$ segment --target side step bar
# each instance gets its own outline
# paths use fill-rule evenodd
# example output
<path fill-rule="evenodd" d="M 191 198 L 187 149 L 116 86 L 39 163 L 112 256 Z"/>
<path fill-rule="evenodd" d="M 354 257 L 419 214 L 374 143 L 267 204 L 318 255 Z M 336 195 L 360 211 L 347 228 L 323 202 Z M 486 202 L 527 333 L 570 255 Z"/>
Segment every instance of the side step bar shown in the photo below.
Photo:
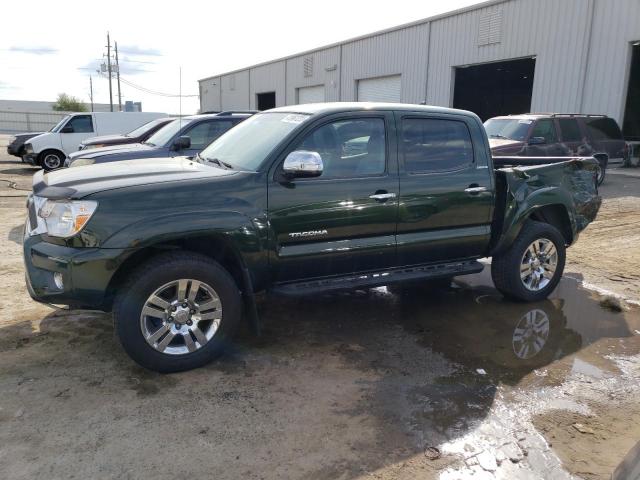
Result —
<path fill-rule="evenodd" d="M 421 265 L 405 268 L 386 270 L 339 277 L 325 278 L 321 279 L 277 284 L 271 289 L 270 293 L 286 295 L 307 295 L 322 292 L 367 288 L 403 282 L 441 278 L 445 277 L 478 273 L 483 270 L 484 265 L 474 260 L 449 263 Z"/>

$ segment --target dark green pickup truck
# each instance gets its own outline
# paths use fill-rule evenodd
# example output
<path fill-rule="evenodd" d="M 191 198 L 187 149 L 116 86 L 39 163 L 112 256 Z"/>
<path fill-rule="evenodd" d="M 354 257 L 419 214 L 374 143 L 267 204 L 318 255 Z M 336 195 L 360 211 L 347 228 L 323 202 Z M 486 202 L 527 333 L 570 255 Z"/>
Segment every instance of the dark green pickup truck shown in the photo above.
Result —
<path fill-rule="evenodd" d="M 125 350 L 141 365 L 161 372 L 177 371 L 201 366 L 221 352 L 244 317 L 259 330 L 254 293 L 264 291 L 294 295 L 447 278 L 482 271 L 481 257 L 493 257 L 491 269 L 496 288 L 511 298 L 530 301 L 545 298 L 556 286 L 564 269 L 565 249 L 596 216 L 600 203 L 595 180 L 597 161 L 581 157 L 547 165 L 512 166 L 523 159 L 500 157 L 501 169 L 493 163 L 482 122 L 473 113 L 441 108 L 393 104 L 340 103 L 285 107 L 258 114 L 226 133 L 194 158 L 164 158 L 118 162 L 35 174 L 24 238 L 24 255 L 28 289 L 33 298 L 42 302 L 114 311 L 117 331 Z"/>

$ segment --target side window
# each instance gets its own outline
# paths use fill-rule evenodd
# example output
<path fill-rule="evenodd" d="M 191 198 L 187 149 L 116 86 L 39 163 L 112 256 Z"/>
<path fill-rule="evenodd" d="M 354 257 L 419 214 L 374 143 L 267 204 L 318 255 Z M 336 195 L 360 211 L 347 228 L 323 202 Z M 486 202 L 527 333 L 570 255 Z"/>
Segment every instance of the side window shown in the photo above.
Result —
<path fill-rule="evenodd" d="M 404 168 L 407 173 L 426 173 L 453 170 L 468 166 L 473 162 L 473 148 L 469 131 L 465 123 L 461 121 L 440 119 L 414 118 L 404 118 L 402 122 L 401 143 L 401 149 L 404 162 Z"/>
<path fill-rule="evenodd" d="M 613 139 L 620 140 L 623 138 L 620 130 L 615 120 L 608 118 L 587 118 L 585 121 L 588 131 L 595 140 L 609 140 Z"/>
<path fill-rule="evenodd" d="M 76 115 L 68 122 L 66 126 L 72 127 L 74 133 L 91 133 L 95 130 L 93 129 L 92 116 L 90 115 Z"/>
<path fill-rule="evenodd" d="M 577 120 L 573 119 L 558 119 L 560 131 L 563 141 L 568 142 L 578 142 L 582 141 L 582 136 Z"/>
<path fill-rule="evenodd" d="M 191 149 L 202 149 L 227 130 L 232 127 L 231 121 L 211 121 L 209 122 L 201 122 L 183 134 L 191 138 Z"/>
<path fill-rule="evenodd" d="M 318 152 L 322 158 L 324 169 L 321 178 L 346 178 L 371 175 L 379 175 L 384 173 L 386 164 L 386 154 L 385 127 L 384 120 L 380 118 L 364 118 L 337 121 L 321 126 L 306 136 L 295 149 Z"/>
<path fill-rule="evenodd" d="M 557 143 L 557 136 L 555 126 L 552 120 L 548 119 L 541 119 L 536 122 L 531 134 L 530 137 L 544 137 L 547 144 L 553 143 Z"/>

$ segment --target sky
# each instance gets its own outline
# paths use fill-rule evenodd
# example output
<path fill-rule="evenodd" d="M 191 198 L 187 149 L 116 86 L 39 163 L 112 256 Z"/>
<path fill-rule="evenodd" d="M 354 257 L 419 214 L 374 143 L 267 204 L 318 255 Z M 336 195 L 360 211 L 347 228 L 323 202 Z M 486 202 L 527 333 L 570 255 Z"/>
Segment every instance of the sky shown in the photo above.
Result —
<path fill-rule="evenodd" d="M 151 2 L 113 0 L 104 4 L 94 2 L 37 0 L 28 2 L 28 13 L 21 2 L 9 0 L 2 7 L 4 21 L 0 31 L 0 99 L 54 101 L 58 94 L 64 92 L 89 103 L 89 75 L 93 77 L 94 103 L 109 103 L 108 76 L 95 72 L 106 59 L 107 32 L 118 43 L 122 82 L 122 100 L 142 101 L 143 111 L 196 113 L 198 106 L 198 79 L 322 46 L 474 4 L 478 0 L 398 0 L 392 1 L 324 0 L 320 2 L 283 0 L 262 1 L 258 0 Z M 180 99 L 147 92 L 178 95 L 182 83 L 182 95 L 197 95 Z M 114 102 L 117 106 L 117 89 L 114 81 Z"/>

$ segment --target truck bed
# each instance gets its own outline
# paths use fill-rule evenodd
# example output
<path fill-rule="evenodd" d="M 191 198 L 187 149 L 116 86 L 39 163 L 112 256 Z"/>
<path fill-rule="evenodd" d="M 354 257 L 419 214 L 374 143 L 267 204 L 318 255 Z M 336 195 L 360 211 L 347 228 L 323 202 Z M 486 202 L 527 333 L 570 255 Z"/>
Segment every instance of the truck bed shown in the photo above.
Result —
<path fill-rule="evenodd" d="M 493 157 L 497 199 L 494 214 L 493 226 L 494 247 L 498 248 L 502 242 L 506 231 L 513 231 L 512 227 L 517 218 L 526 218 L 528 209 L 533 211 L 537 205 L 548 204 L 547 198 L 555 197 L 558 202 L 554 209 L 549 208 L 545 210 L 548 214 L 562 216 L 558 220 L 559 224 L 566 225 L 567 231 L 563 232 L 575 241 L 576 235 L 595 219 L 601 203 L 596 182 L 597 160 L 592 157 L 516 157 Z"/>

